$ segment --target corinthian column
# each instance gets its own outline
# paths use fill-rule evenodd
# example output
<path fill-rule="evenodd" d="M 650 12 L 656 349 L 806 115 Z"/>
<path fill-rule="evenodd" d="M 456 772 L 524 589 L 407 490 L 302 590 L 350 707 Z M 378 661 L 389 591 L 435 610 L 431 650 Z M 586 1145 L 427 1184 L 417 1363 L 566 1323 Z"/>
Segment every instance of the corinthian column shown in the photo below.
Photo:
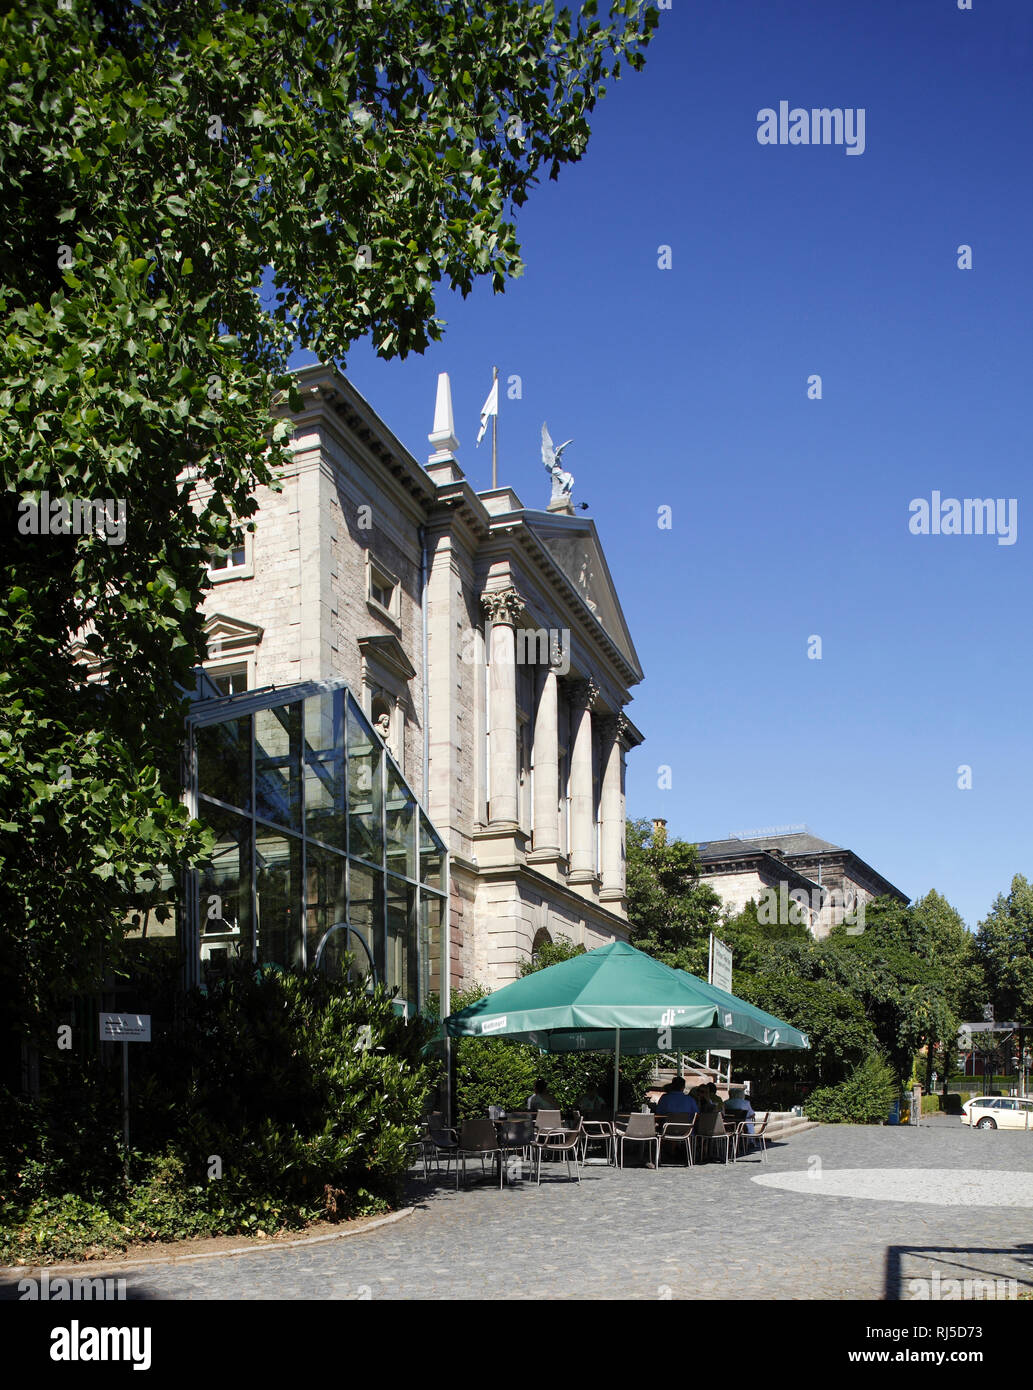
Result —
<path fill-rule="evenodd" d="M 513 587 L 483 593 L 482 602 L 490 620 L 489 661 L 490 666 L 488 747 L 489 751 L 489 825 L 516 829 L 518 822 L 518 775 L 515 642 L 514 623 L 524 604 L 517 591 Z"/>
<path fill-rule="evenodd" d="M 571 818 L 569 883 L 588 883 L 595 879 L 595 830 L 593 809 L 592 726 L 591 709 L 599 690 L 591 679 L 575 683 L 571 691 L 572 743 L 570 766 Z"/>
<path fill-rule="evenodd" d="M 535 719 L 533 749 L 533 851 L 530 859 L 559 857 L 558 716 L 558 682 L 556 672 L 549 665 L 543 669 L 542 684 Z"/>
<path fill-rule="evenodd" d="M 625 869 L 625 827 L 624 750 L 623 737 L 627 724 L 622 714 L 618 714 L 603 721 L 602 848 L 602 886 L 599 900 L 614 902 L 624 899 L 626 886 Z"/>

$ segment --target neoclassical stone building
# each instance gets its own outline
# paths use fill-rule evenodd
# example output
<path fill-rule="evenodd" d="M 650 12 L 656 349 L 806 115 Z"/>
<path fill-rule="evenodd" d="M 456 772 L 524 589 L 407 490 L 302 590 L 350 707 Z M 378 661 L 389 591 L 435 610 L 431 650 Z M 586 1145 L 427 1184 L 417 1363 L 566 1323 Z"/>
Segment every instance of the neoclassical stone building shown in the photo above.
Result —
<path fill-rule="evenodd" d="M 510 486 L 476 492 L 460 465 L 447 375 L 439 379 L 429 459 L 422 467 L 345 378 L 316 366 L 299 373 L 304 406 L 294 419 L 293 461 L 278 492 L 261 489 L 255 527 L 240 550 L 214 558 L 206 607 L 210 654 L 205 671 L 223 697 L 320 681 L 344 681 L 449 851 L 448 928 L 442 945 L 452 989 L 477 980 L 492 988 L 514 978 L 537 941 L 565 936 L 591 947 L 626 935 L 624 762 L 626 752 L 643 740 L 625 710 L 642 673 L 594 525 L 564 498 L 542 510 L 528 509 Z M 546 496 L 549 482 L 532 455 L 523 470 Z"/>
<path fill-rule="evenodd" d="M 779 920 L 790 920 L 783 911 L 795 893 L 799 909 L 796 915 L 819 940 L 828 935 L 834 923 L 855 922 L 857 908 L 884 894 L 906 905 L 909 897 L 854 852 L 803 831 L 699 842 L 700 878 L 718 893 L 724 906 L 734 913 L 751 901 L 759 904 L 780 893 Z"/>

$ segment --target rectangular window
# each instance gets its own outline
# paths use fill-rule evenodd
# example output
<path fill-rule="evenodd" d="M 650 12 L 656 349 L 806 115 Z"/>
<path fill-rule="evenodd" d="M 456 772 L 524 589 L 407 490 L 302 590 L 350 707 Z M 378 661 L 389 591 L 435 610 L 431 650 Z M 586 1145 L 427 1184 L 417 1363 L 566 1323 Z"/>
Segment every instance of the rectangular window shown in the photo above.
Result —
<path fill-rule="evenodd" d="M 371 604 L 382 610 L 395 622 L 399 621 L 400 609 L 399 595 L 400 587 L 397 578 L 370 556 L 368 560 L 368 597 Z"/>
<path fill-rule="evenodd" d="M 244 568 L 246 561 L 246 550 L 244 545 L 237 547 L 232 547 L 214 552 L 209 560 L 209 568 L 214 571 L 224 571 L 230 569 Z"/>

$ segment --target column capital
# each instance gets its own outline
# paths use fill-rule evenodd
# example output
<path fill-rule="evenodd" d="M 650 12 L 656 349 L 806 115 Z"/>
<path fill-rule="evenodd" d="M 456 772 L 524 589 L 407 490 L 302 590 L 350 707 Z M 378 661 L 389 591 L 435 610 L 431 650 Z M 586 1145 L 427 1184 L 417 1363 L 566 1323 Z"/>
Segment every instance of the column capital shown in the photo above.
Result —
<path fill-rule="evenodd" d="M 599 687 L 591 677 L 585 680 L 577 680 L 569 684 L 569 697 L 575 708 L 591 710 L 599 694 Z"/>
<path fill-rule="evenodd" d="M 513 625 L 525 607 L 523 598 L 515 587 L 510 586 L 505 588 L 484 591 L 481 596 L 481 603 L 492 623 Z"/>

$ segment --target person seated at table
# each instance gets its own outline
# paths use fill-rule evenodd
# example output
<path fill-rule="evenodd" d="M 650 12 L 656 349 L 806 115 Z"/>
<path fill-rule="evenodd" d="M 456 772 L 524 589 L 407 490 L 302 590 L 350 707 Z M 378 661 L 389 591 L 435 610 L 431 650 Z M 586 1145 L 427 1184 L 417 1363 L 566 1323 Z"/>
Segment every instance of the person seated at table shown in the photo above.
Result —
<path fill-rule="evenodd" d="M 719 1094 L 715 1083 L 711 1082 L 706 1084 L 706 1091 L 708 1100 L 713 1110 L 721 1112 L 723 1108 L 723 1104 Z"/>
<path fill-rule="evenodd" d="M 715 1108 L 711 1101 L 707 1090 L 704 1085 L 699 1085 L 691 1089 L 689 1095 L 694 1099 L 701 1114 L 711 1114 Z"/>
<path fill-rule="evenodd" d="M 545 1081 L 539 1078 L 535 1083 L 534 1090 L 528 1099 L 527 1109 L 533 1113 L 542 1110 L 560 1111 L 560 1105 L 549 1095 Z"/>
<path fill-rule="evenodd" d="M 584 1093 L 577 1102 L 577 1108 L 585 1119 L 606 1119 L 609 1115 L 609 1107 L 594 1083 L 589 1083 Z"/>
<path fill-rule="evenodd" d="M 736 1123 L 742 1120 L 747 1120 L 747 1133 L 752 1135 L 754 1131 L 753 1121 L 755 1117 L 755 1113 L 747 1097 L 743 1088 L 731 1088 L 723 1109 Z"/>
<path fill-rule="evenodd" d="M 683 1077 L 677 1076 L 672 1079 L 667 1090 L 661 1097 L 656 1110 L 657 1115 L 672 1116 L 684 1116 L 687 1120 L 699 1112 L 699 1103 L 693 1095 L 685 1092 L 685 1081 Z"/>

